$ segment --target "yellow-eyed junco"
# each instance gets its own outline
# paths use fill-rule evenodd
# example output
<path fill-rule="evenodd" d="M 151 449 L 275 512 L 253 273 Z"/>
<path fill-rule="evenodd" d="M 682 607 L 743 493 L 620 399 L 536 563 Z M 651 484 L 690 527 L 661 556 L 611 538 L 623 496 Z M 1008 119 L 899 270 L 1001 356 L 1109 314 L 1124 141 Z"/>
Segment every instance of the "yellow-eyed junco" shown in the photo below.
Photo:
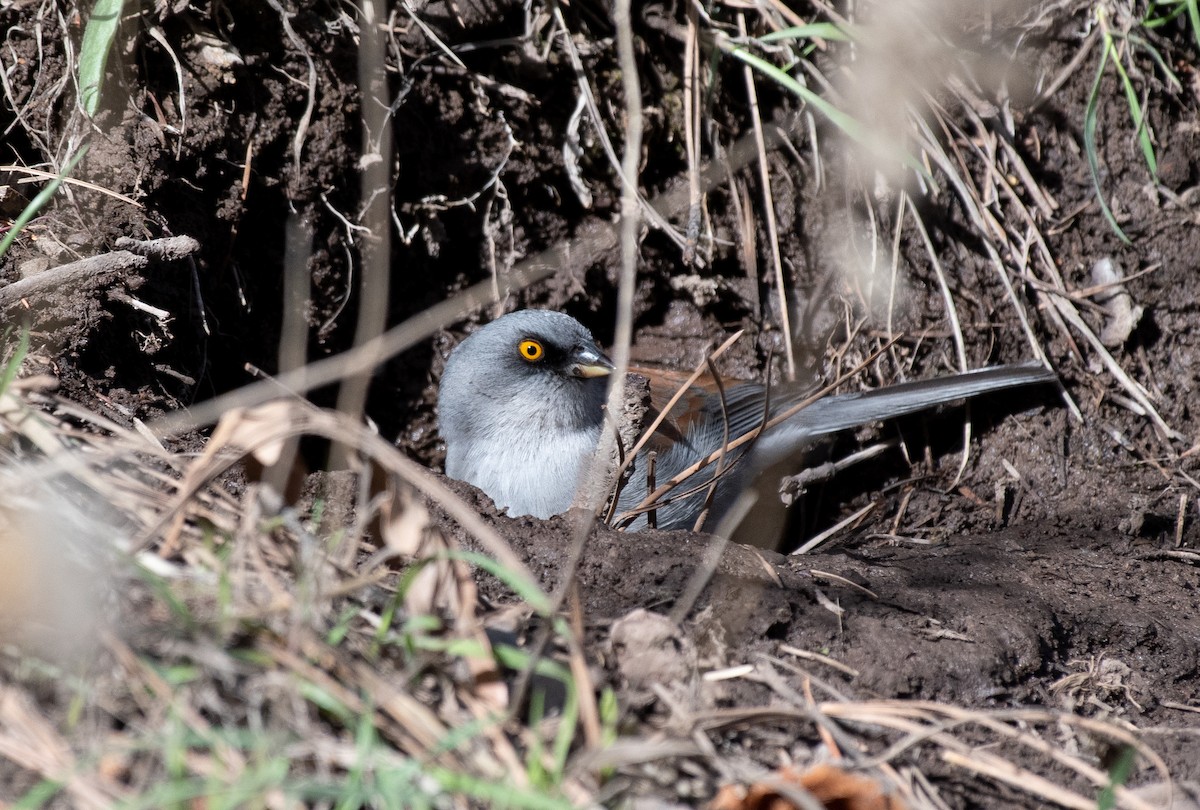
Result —
<path fill-rule="evenodd" d="M 526 309 L 505 315 L 469 335 L 449 356 L 440 384 L 438 402 L 440 431 L 447 444 L 446 474 L 479 487 L 512 516 L 531 515 L 544 518 L 569 510 L 604 429 L 607 379 L 614 367 L 582 324 L 564 313 Z M 1027 362 L 861 392 L 828 396 L 811 404 L 750 442 L 726 453 L 705 525 L 715 526 L 741 490 L 759 471 L 805 449 L 821 436 L 873 422 L 899 417 L 988 392 L 1057 380 L 1053 372 L 1036 362 Z M 723 407 L 719 394 L 690 390 L 672 410 L 651 444 L 640 452 L 618 500 L 617 514 L 636 509 L 647 496 L 647 453 L 652 446 L 656 453 L 655 481 L 664 483 L 733 440 L 755 430 L 768 419 L 805 400 L 807 391 L 772 391 L 769 409 L 764 407 L 765 387 L 751 382 L 726 386 Z M 659 528 L 691 528 L 703 510 L 708 483 L 719 469 L 713 460 L 655 509 Z M 635 529 L 646 525 L 644 514 L 630 524 Z"/>

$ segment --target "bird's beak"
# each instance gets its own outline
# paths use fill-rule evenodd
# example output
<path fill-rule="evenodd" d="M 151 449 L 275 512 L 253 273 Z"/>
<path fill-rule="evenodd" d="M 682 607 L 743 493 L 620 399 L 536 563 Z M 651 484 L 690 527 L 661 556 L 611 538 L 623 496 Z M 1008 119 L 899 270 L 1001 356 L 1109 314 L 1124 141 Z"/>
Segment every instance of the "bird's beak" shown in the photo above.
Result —
<path fill-rule="evenodd" d="M 580 378 L 593 378 L 609 376 L 615 368 L 610 359 L 594 345 L 587 345 L 577 348 L 572 356 L 568 369 L 569 373 Z"/>

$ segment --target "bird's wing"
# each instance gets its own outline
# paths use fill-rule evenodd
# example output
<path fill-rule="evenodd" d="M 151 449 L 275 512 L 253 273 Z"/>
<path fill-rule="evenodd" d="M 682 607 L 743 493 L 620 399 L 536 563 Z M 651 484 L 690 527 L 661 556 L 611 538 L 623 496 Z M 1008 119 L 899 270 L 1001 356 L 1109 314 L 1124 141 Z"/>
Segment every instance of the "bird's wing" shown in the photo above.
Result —
<path fill-rule="evenodd" d="M 814 402 L 766 432 L 754 443 L 751 464 L 737 463 L 748 447 L 735 450 L 725 461 L 733 466 L 717 493 L 709 521 L 717 520 L 741 488 L 759 471 L 798 453 L 822 436 L 874 422 L 900 417 L 993 391 L 1055 381 L 1057 375 L 1037 362 L 1028 362 L 887 387 L 877 390 L 828 396 Z M 726 388 L 723 407 L 719 398 L 697 386 L 688 389 L 669 413 L 657 437 L 647 448 L 659 450 L 656 482 L 663 483 L 722 446 L 726 422 L 730 442 L 758 427 L 764 419 L 766 389 L 754 383 L 738 383 Z M 704 501 L 704 491 L 659 509 L 658 526 L 668 528 L 688 527 L 693 523 Z M 770 417 L 776 417 L 808 398 L 812 391 L 790 386 L 771 394 Z M 645 463 L 638 463 L 620 502 L 620 510 L 632 509 L 647 493 Z M 714 462 L 689 479 L 684 487 L 704 487 L 717 469 Z M 665 405 L 675 391 L 655 393 L 652 379 L 651 400 Z M 655 416 L 648 415 L 644 424 L 648 426 Z M 645 525 L 641 519 L 633 527 Z"/>
<path fill-rule="evenodd" d="M 647 449 L 663 452 L 676 442 L 692 443 L 698 434 L 708 437 L 714 434 L 712 426 L 717 426 L 715 434 L 719 440 L 727 420 L 729 440 L 733 440 L 758 427 L 766 415 L 762 385 L 722 378 L 720 387 L 710 373 L 706 372 L 689 385 L 690 374 L 659 369 L 631 368 L 631 372 L 649 381 L 650 403 L 642 423 L 647 428 L 666 410 L 666 415 L 647 444 Z M 672 406 L 671 399 L 682 389 L 683 393 Z M 703 451 L 710 452 L 717 447 L 706 447 Z M 724 406 L 720 391 L 724 387 Z"/>

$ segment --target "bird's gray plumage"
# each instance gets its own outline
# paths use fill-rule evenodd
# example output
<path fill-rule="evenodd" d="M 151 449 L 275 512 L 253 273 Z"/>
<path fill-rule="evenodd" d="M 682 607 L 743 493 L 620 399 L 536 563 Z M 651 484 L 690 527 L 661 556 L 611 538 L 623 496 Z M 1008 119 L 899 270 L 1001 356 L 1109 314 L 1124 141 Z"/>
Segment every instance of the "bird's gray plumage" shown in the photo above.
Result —
<path fill-rule="evenodd" d="M 527 309 L 506 315 L 478 330 L 455 349 L 448 360 L 439 391 L 439 426 L 447 445 L 446 474 L 478 486 L 511 515 L 546 517 L 567 511 L 602 435 L 606 379 L 570 374 L 572 357 L 603 357 L 587 329 L 566 314 Z M 761 470 L 804 449 L 820 437 L 868 423 L 899 417 L 991 391 L 1053 381 L 1056 376 L 1042 365 L 1031 362 L 893 386 L 879 390 L 826 397 L 806 407 L 747 446 L 726 453 L 725 468 L 707 522 L 713 526 L 738 493 Z M 721 447 L 727 428 L 730 440 L 755 429 L 764 420 L 764 388 L 756 384 L 741 384 L 728 388 L 724 410 L 716 396 L 706 403 L 704 417 L 693 421 L 685 437 L 657 455 L 656 482 L 663 483 Z M 703 507 L 706 486 L 696 493 L 656 508 L 657 525 L 663 528 L 691 528 Z M 634 509 L 647 495 L 645 458 L 639 456 L 619 499 L 617 513 Z M 530 337 L 543 343 L 548 354 L 543 362 L 529 363 L 518 354 L 517 345 Z M 806 398 L 800 391 L 773 395 L 768 419 Z M 717 467 L 713 462 L 690 479 L 675 493 L 709 482 Z M 645 526 L 644 516 L 637 518 L 631 528 Z"/>

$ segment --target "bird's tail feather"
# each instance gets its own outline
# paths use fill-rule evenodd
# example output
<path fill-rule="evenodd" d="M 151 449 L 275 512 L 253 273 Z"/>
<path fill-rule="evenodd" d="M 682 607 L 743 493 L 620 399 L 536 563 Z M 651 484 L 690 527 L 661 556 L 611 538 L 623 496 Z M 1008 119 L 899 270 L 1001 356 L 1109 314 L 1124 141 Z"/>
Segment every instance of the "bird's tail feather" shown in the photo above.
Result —
<path fill-rule="evenodd" d="M 764 436 L 759 449 L 770 461 L 781 460 L 795 449 L 816 438 L 873 422 L 904 416 L 982 394 L 1015 387 L 1053 382 L 1057 379 L 1055 374 L 1036 360 L 1022 363 L 983 369 L 946 377 L 900 384 L 877 390 L 825 397 L 802 410 Z"/>

